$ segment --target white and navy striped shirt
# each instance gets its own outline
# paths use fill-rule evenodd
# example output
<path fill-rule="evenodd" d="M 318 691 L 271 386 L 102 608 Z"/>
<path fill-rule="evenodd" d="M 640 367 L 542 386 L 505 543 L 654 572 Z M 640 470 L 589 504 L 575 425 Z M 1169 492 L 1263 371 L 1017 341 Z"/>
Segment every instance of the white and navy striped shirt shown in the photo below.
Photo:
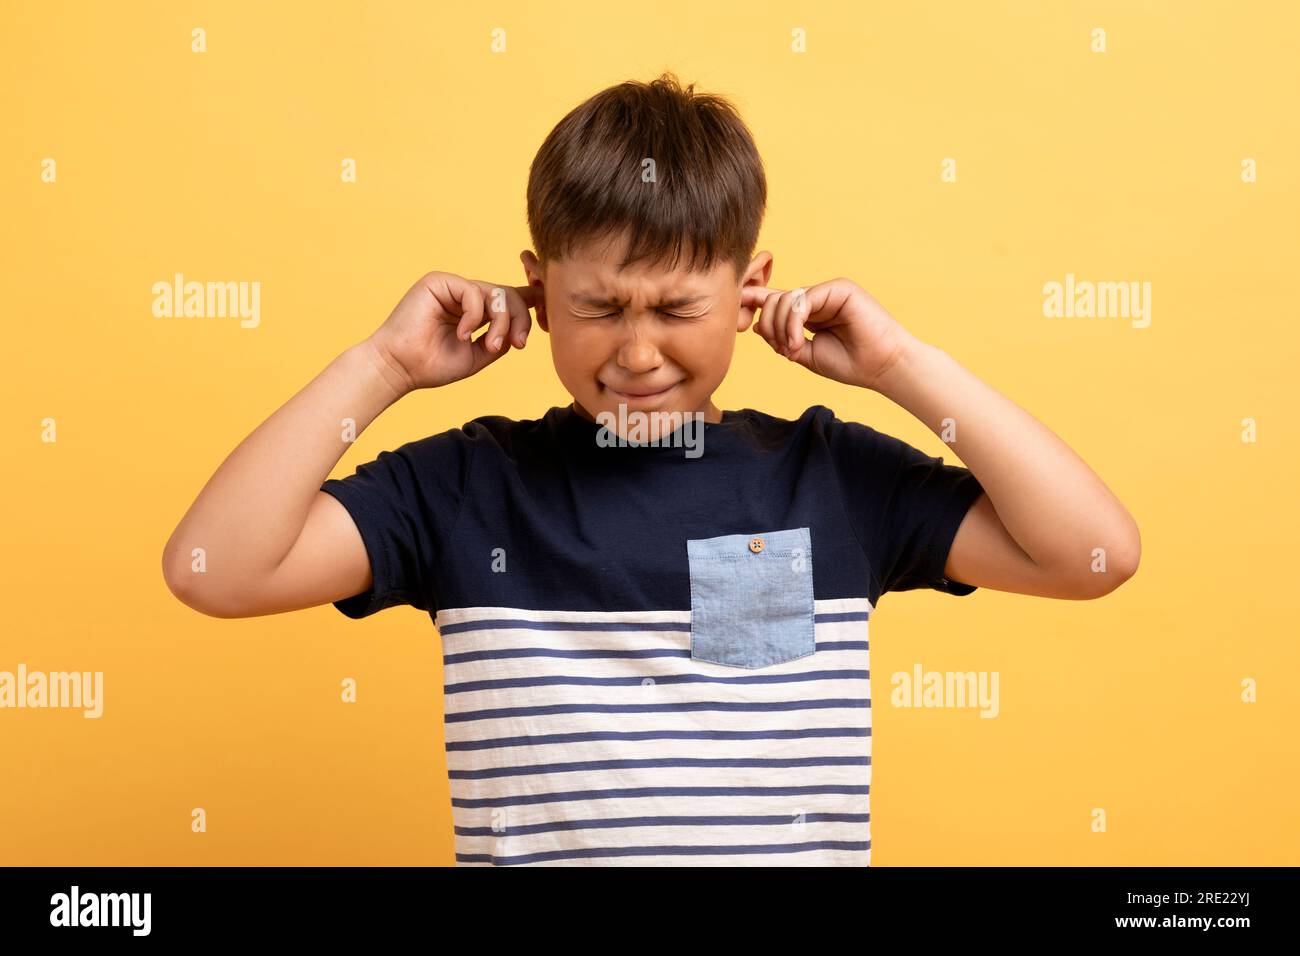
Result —
<path fill-rule="evenodd" d="M 352 514 L 370 557 L 374 579 L 371 589 L 334 605 L 353 619 L 406 603 L 431 614 L 443 645 L 445 731 L 458 865 L 870 865 L 871 705 L 868 632 L 870 615 L 885 591 L 927 588 L 964 596 L 976 588 L 943 578 L 948 550 L 962 518 L 983 489 L 972 474 L 861 424 L 840 421 L 826 406 L 812 406 L 794 422 L 746 408 L 704 425 L 702 456 L 689 457 L 671 443 L 601 448 L 596 425 L 567 406 L 523 422 L 492 415 L 402 446 L 322 486 Z M 779 578 L 747 576 L 788 553 L 764 545 L 799 541 L 811 581 L 802 594 Z M 709 602 L 735 599 L 768 625 L 757 630 Z M 709 566 L 687 542 L 705 543 L 723 564 Z"/>

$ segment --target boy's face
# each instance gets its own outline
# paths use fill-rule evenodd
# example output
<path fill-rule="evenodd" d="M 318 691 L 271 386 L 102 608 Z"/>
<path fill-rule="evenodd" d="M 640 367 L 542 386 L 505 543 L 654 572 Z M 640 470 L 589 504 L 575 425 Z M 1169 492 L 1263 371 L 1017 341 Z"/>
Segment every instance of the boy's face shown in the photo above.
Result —
<path fill-rule="evenodd" d="M 706 422 L 719 422 L 722 414 L 710 399 L 729 369 L 737 334 L 748 329 L 753 313 L 740 307 L 740 289 L 745 285 L 768 285 L 773 257 L 766 250 L 756 255 L 739 281 L 732 263 L 719 263 L 709 272 L 688 272 L 680 261 L 674 270 L 636 262 L 620 273 L 617 268 L 627 242 L 625 236 L 616 242 L 581 246 L 567 259 L 549 262 L 544 273 L 531 249 L 520 254 L 529 284 L 542 287 L 544 305 L 536 307 L 537 323 L 549 334 L 557 374 L 574 400 L 575 411 L 593 421 L 603 411 L 618 417 L 621 403 L 628 411 L 702 413 Z M 657 426 L 650 425 L 651 439 L 659 432 Z"/>

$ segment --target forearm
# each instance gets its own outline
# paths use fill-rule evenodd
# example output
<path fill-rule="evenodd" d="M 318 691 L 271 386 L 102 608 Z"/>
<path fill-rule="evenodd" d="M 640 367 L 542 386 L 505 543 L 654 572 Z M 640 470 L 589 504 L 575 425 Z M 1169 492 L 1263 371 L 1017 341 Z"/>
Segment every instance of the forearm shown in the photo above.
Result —
<path fill-rule="evenodd" d="M 1136 522 L 1094 471 L 1063 441 L 1029 413 L 985 383 L 939 348 L 914 339 L 876 383 L 875 389 L 916 416 L 940 437 L 956 439 L 947 443 L 982 484 L 1004 527 L 1029 558 L 1042 569 L 1075 578 L 1086 574 L 1095 548 L 1104 548 L 1108 563 L 1135 563 L 1140 545 Z"/>
<path fill-rule="evenodd" d="M 189 577 L 195 549 L 203 549 L 206 583 L 220 590 L 235 590 L 274 571 L 298 540 L 315 494 L 348 447 L 349 441 L 403 394 L 399 384 L 369 341 L 348 348 L 238 445 L 214 473 L 175 529 L 164 550 L 164 568 L 169 580 L 182 581 Z"/>

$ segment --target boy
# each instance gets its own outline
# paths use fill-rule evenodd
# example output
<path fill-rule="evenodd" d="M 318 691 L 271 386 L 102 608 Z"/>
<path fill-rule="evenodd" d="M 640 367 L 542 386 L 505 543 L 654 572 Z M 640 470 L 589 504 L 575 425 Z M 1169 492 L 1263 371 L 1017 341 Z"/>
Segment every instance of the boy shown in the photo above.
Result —
<path fill-rule="evenodd" d="M 868 293 L 846 278 L 785 292 L 769 288 L 771 254 L 752 256 L 767 194 L 762 164 L 748 131 L 727 101 L 681 89 L 670 73 L 649 84 L 621 83 L 579 105 L 549 134 L 530 170 L 527 214 L 536 251 L 521 254 L 528 284 L 514 288 L 432 271 L 414 285 L 375 334 L 347 350 L 238 446 L 205 487 L 168 542 L 163 560 L 167 585 L 187 605 L 218 618 L 264 615 L 330 602 L 354 619 L 403 603 L 430 613 L 443 641 L 447 751 L 458 864 L 869 865 L 870 703 L 867 622 L 884 592 L 924 588 L 965 596 L 979 587 L 1066 599 L 1098 598 L 1135 573 L 1141 545 L 1134 520 L 1090 468 L 1048 429 L 936 348 L 910 335 Z M 346 449 L 339 423 L 352 418 L 358 432 L 403 395 L 469 377 L 526 341 L 533 318 L 549 336 L 555 369 L 574 402 L 525 421 L 489 415 L 383 453 L 342 480 L 326 479 Z M 947 437 L 969 471 L 815 405 L 792 422 L 752 409 L 721 411 L 710 399 L 728 370 L 737 334 L 751 327 L 778 353 L 819 375 L 880 392 Z M 208 571 L 190 573 L 191 550 L 206 548 Z"/>

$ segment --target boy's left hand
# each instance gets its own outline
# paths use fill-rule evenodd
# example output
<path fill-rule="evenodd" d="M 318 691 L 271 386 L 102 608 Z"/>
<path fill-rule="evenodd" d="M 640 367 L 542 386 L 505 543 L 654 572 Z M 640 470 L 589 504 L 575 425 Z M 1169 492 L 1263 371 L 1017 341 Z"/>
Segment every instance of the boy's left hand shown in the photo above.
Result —
<path fill-rule="evenodd" d="M 848 278 L 836 278 L 807 288 L 784 291 L 758 286 L 744 286 L 741 290 L 741 307 L 751 319 L 759 308 L 762 313 L 753 328 L 775 351 L 823 376 L 851 385 L 874 389 L 881 376 L 899 359 L 906 349 L 917 342 L 870 294 Z M 804 338 L 805 327 L 814 333 L 811 339 Z"/>

